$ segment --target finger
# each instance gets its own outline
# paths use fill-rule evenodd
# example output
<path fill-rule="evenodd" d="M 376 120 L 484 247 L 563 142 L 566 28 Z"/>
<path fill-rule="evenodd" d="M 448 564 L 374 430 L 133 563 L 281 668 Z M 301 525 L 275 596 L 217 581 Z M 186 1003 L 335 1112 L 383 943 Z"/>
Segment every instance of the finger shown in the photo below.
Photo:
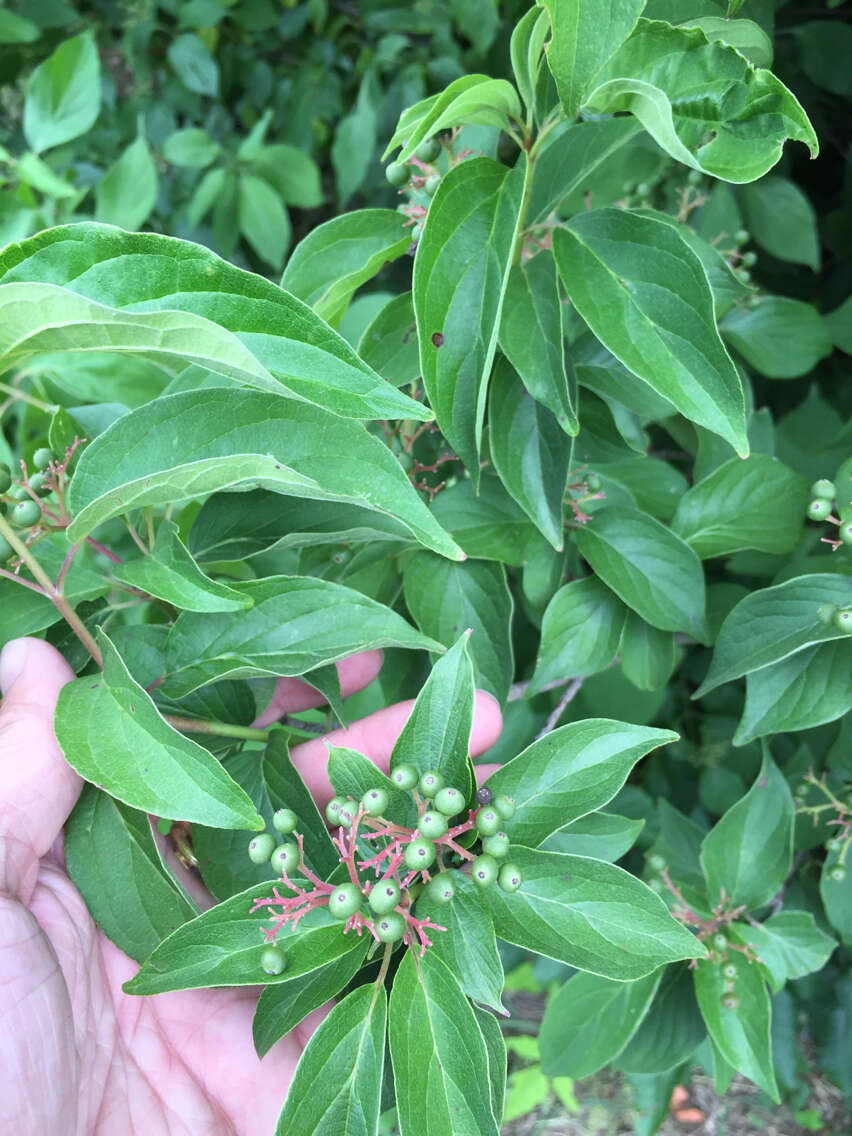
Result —
<path fill-rule="evenodd" d="M 61 830 L 79 794 L 82 781 L 63 758 L 54 734 L 53 717 L 59 690 L 75 676 L 66 662 L 54 648 L 40 640 L 25 638 L 8 642 L 0 655 L 0 833 L 0 890 L 4 889 L 26 902 L 34 885 L 40 857 L 46 854 Z"/>
<path fill-rule="evenodd" d="M 305 680 L 294 678 L 280 678 L 277 683 L 271 702 L 253 724 L 257 727 L 264 727 L 278 720 L 286 713 L 316 708 L 325 704 L 326 698 Z M 374 650 L 359 653 L 336 663 L 340 683 L 341 695 L 345 697 L 362 689 L 375 679 L 381 669 L 383 658 L 382 651 Z"/>
<path fill-rule="evenodd" d="M 394 745 L 414 706 L 413 699 L 383 709 L 353 724 L 346 729 L 338 729 L 320 738 L 310 740 L 294 748 L 291 755 L 294 764 L 319 805 L 324 806 L 334 793 L 327 775 L 328 748 L 327 743 L 356 750 L 368 757 L 384 772 L 388 771 L 390 758 Z M 474 711 L 470 743 L 471 754 L 475 756 L 483 752 L 496 742 L 502 727 L 502 715 L 499 705 L 494 698 L 485 692 L 477 690 L 475 694 Z"/>

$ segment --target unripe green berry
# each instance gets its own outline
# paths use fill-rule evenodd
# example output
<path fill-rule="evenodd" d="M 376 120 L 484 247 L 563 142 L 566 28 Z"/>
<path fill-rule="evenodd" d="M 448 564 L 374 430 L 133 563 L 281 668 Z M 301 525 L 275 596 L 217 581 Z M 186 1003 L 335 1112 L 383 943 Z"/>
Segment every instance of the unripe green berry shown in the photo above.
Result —
<path fill-rule="evenodd" d="M 378 817 L 381 816 L 388 807 L 389 799 L 387 792 L 382 787 L 374 787 L 366 792 L 362 799 L 362 805 L 367 815 Z"/>
<path fill-rule="evenodd" d="M 735 274 L 740 281 L 744 284 L 750 283 L 751 277 L 751 272 L 746 268 L 740 268 L 736 270 Z"/>
<path fill-rule="evenodd" d="M 810 792 L 811 786 L 809 782 L 803 780 L 797 783 L 793 791 L 795 796 L 804 797 Z"/>
<path fill-rule="evenodd" d="M 391 911 L 376 920 L 375 925 L 376 934 L 381 942 L 390 943 L 399 941 L 404 936 L 406 922 L 404 916 L 397 912 Z"/>
<path fill-rule="evenodd" d="M 54 459 L 54 454 L 49 448 L 38 448 L 35 452 L 32 458 L 32 464 L 38 471 L 45 470 Z"/>
<path fill-rule="evenodd" d="M 363 895 L 360 889 L 354 884 L 350 882 L 339 886 L 331 894 L 329 900 L 329 911 L 333 917 L 342 920 L 346 920 L 358 911 L 363 901 Z"/>
<path fill-rule="evenodd" d="M 752 251 L 744 253 L 741 259 L 741 262 L 744 267 L 752 267 L 757 261 L 757 254 Z"/>
<path fill-rule="evenodd" d="M 835 853 L 840 852 L 843 846 L 843 841 L 835 836 L 826 841 L 825 848 L 828 853 Z"/>
<path fill-rule="evenodd" d="M 332 824 L 340 824 L 339 818 L 340 810 L 347 802 L 342 796 L 336 796 L 326 805 L 325 813 L 327 820 Z"/>
<path fill-rule="evenodd" d="M 513 798 L 504 794 L 496 796 L 492 803 L 494 808 L 503 820 L 508 820 L 512 818 L 516 811 L 516 806 Z"/>
<path fill-rule="evenodd" d="M 282 844 L 275 848 L 270 858 L 270 862 L 273 869 L 283 874 L 288 873 L 297 867 L 299 862 L 299 850 L 296 843 L 289 841 Z"/>
<path fill-rule="evenodd" d="M 821 478 L 812 485 L 810 491 L 812 497 L 817 498 L 824 498 L 832 502 L 836 495 L 836 486 L 832 481 L 826 478 Z"/>
<path fill-rule="evenodd" d="M 648 888 L 658 894 L 662 894 L 665 889 L 665 884 L 661 878 L 656 876 L 651 878 L 647 881 Z"/>
<path fill-rule="evenodd" d="M 412 242 L 418 242 L 422 234 L 424 226 L 424 221 L 418 221 L 412 226 L 410 234 Z"/>
<path fill-rule="evenodd" d="M 453 899 L 456 889 L 450 872 L 441 872 L 431 880 L 425 889 L 424 894 L 433 901 L 439 903 L 446 903 Z"/>
<path fill-rule="evenodd" d="M 403 764 L 396 767 L 390 774 L 390 779 L 397 788 L 404 790 L 411 790 L 417 785 L 419 776 L 417 770 L 412 766 L 407 764 Z"/>
<path fill-rule="evenodd" d="M 248 854 L 252 863 L 259 865 L 269 862 L 271 856 L 276 846 L 275 838 L 270 834 L 265 832 L 254 837 L 250 842 L 248 846 Z"/>
<path fill-rule="evenodd" d="M 725 978 L 730 979 L 736 978 L 737 974 L 737 967 L 732 963 L 727 963 L 722 968 L 722 973 Z"/>
<path fill-rule="evenodd" d="M 8 491 L 12 483 L 11 471 L 9 466 L 5 463 L 0 463 L 0 493 L 4 493 Z"/>
<path fill-rule="evenodd" d="M 35 524 L 41 517 L 41 510 L 38 504 L 30 499 L 20 502 L 12 509 L 11 516 L 12 523 L 20 527 L 29 527 Z"/>
<path fill-rule="evenodd" d="M 841 864 L 836 864 L 828 870 L 828 875 L 829 879 L 835 882 L 842 882 L 846 877 L 846 868 Z"/>
<path fill-rule="evenodd" d="M 487 854 L 482 854 L 474 859 L 471 864 L 471 877 L 476 884 L 481 887 L 490 886 L 498 879 L 499 867 L 494 857 Z"/>
<path fill-rule="evenodd" d="M 702 174 L 700 170 L 691 169 L 687 176 L 687 183 L 691 186 L 696 186 L 702 183 Z"/>
<path fill-rule="evenodd" d="M 292 833 L 296 828 L 298 824 L 298 818 L 295 812 L 288 808 L 281 808 L 274 813 L 272 823 L 274 828 L 280 833 L 284 835 Z"/>
<path fill-rule="evenodd" d="M 404 856 L 405 863 L 411 870 L 426 870 L 433 864 L 436 855 L 435 847 L 432 841 L 423 837 L 419 837 L 408 844 Z"/>
<path fill-rule="evenodd" d="M 586 478 L 586 485 L 588 490 L 593 493 L 598 492 L 602 487 L 602 482 L 600 476 L 594 473 L 591 473 Z"/>
<path fill-rule="evenodd" d="M 11 546 L 4 537 L 0 536 L 0 563 L 4 563 L 13 555 L 13 550 Z"/>
<path fill-rule="evenodd" d="M 14 484 L 8 491 L 9 496 L 16 500 L 31 500 L 26 487 L 22 485 Z"/>
<path fill-rule="evenodd" d="M 427 179 L 424 185 L 424 189 L 428 196 L 432 197 L 436 192 L 442 179 L 440 174 L 434 174 Z"/>
<path fill-rule="evenodd" d="M 406 164 L 399 164 L 395 162 L 390 162 L 385 170 L 385 175 L 389 183 L 394 187 L 401 188 L 409 182 L 411 174 L 411 168 Z"/>
<path fill-rule="evenodd" d="M 448 822 L 446 816 L 437 810 L 425 812 L 420 818 L 418 825 L 418 829 L 420 834 L 433 840 L 443 837 L 448 832 Z"/>
<path fill-rule="evenodd" d="M 834 626 L 844 634 L 852 634 L 852 610 L 846 609 L 837 612 L 834 617 Z"/>
<path fill-rule="evenodd" d="M 32 474 L 29 478 L 29 486 L 32 491 L 38 494 L 43 493 L 46 489 L 47 478 L 45 474 L 39 472 Z"/>
<path fill-rule="evenodd" d="M 651 187 L 649 183 L 641 182 L 636 187 L 636 194 L 640 197 L 647 197 L 651 192 Z"/>
<path fill-rule="evenodd" d="M 666 859 L 659 853 L 654 852 L 649 855 L 647 859 L 647 863 L 651 870 L 658 872 L 662 871 L 666 866 Z"/>
<path fill-rule="evenodd" d="M 807 515 L 811 520 L 818 521 L 825 520 L 831 512 L 832 507 L 831 502 L 823 498 L 814 498 L 809 504 L 807 508 Z"/>
<path fill-rule="evenodd" d="M 727 949 L 728 943 L 727 937 L 722 932 L 717 932 L 712 937 L 711 941 L 714 948 L 719 951 Z"/>
<path fill-rule="evenodd" d="M 475 827 L 481 836 L 491 836 L 500 830 L 501 824 L 503 819 L 493 805 L 480 809 L 475 818 Z"/>
<path fill-rule="evenodd" d="M 846 544 L 848 546 L 852 546 L 852 521 L 846 521 L 839 526 L 838 532 L 838 536 L 842 543 Z"/>
<path fill-rule="evenodd" d="M 434 798 L 433 803 L 434 808 L 446 816 L 451 817 L 460 812 L 464 805 L 464 796 L 459 790 L 452 786 L 446 786 L 437 792 Z"/>
<path fill-rule="evenodd" d="M 419 144 L 415 151 L 415 155 L 421 162 L 428 163 L 434 162 L 441 152 L 441 143 L 435 136 L 425 140 Z"/>
<path fill-rule="evenodd" d="M 394 879 L 386 879 L 376 883 L 371 890 L 367 898 L 371 910 L 377 914 L 383 915 L 393 910 L 399 903 L 401 894 L 399 886 Z"/>
<path fill-rule="evenodd" d="M 445 779 L 438 771 L 430 770 L 423 773 L 420 777 L 418 785 L 419 790 L 422 795 L 427 798 L 434 798 L 437 793 L 445 787 Z"/>
<path fill-rule="evenodd" d="M 357 813 L 357 809 L 354 803 L 347 800 L 340 807 L 338 811 L 338 824 L 344 828 L 351 828 L 355 820 Z"/>
<path fill-rule="evenodd" d="M 837 606 L 832 603 L 828 602 L 820 605 L 817 610 L 817 618 L 823 623 L 827 625 L 832 623 L 838 610 Z"/>
<path fill-rule="evenodd" d="M 496 858 L 501 859 L 507 855 L 510 847 L 510 840 L 505 832 L 499 832 L 491 836 L 482 838 L 482 848 L 483 852 Z"/>
<path fill-rule="evenodd" d="M 723 1008 L 727 1010 L 737 1010 L 740 1004 L 740 1001 L 737 995 L 729 992 L 723 995 L 720 1000 Z"/>
<path fill-rule="evenodd" d="M 500 868 L 498 880 L 498 885 L 504 892 L 511 893 L 517 891 L 523 882 L 522 872 L 518 866 L 512 863 L 507 863 Z"/>
<path fill-rule="evenodd" d="M 279 975 L 286 969 L 286 957 L 283 951 L 278 946 L 268 946 L 264 950 L 261 956 L 261 967 L 268 975 Z"/>
<path fill-rule="evenodd" d="M 750 234 L 748 230 L 741 228 L 734 233 L 734 241 L 738 244 L 744 244 L 748 242 L 750 238 Z"/>

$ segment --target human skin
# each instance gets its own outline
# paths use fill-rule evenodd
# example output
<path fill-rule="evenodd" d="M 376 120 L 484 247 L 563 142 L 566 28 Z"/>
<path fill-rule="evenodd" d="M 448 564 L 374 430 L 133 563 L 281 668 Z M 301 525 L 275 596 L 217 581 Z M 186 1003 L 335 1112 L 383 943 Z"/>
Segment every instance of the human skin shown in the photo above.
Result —
<path fill-rule="evenodd" d="M 41 640 L 23 639 L 7 644 L 0 656 L 0 1081 L 0 1132 L 27 1136 L 41 1132 L 64 1136 L 234 1136 L 272 1133 L 298 1058 L 329 1006 L 315 1011 L 259 1061 L 252 1045 L 251 1023 L 259 989 L 241 988 L 185 991 L 138 998 L 120 990 L 138 966 L 99 931 L 65 869 L 62 829 L 83 784 L 61 755 L 53 730 L 53 713 L 60 688 L 74 677 L 61 655 Z M 385 771 L 395 741 L 413 706 L 405 701 L 328 735 L 328 741 L 360 750 Z M 326 773 L 326 740 L 319 737 L 294 748 L 292 758 L 321 808 L 333 794 Z M 499 706 L 487 695 L 477 691 L 470 752 L 479 755 L 495 742 L 502 726 Z M 296 680 L 282 680 L 263 721 L 319 703 L 316 692 Z M 350 693 L 370 683 L 382 663 L 379 652 L 367 652 L 339 664 L 342 693 Z M 482 780 L 494 767 L 477 767 Z"/>

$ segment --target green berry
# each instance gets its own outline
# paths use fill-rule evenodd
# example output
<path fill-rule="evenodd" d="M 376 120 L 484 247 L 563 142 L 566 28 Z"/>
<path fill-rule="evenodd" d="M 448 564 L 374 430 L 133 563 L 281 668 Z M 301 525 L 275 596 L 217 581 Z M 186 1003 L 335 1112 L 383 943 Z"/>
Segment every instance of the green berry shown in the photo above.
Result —
<path fill-rule="evenodd" d="M 516 864 L 509 863 L 504 865 L 500 868 L 498 882 L 499 887 L 505 892 L 510 893 L 517 891 L 523 882 L 523 877 L 520 869 Z"/>
<path fill-rule="evenodd" d="M 437 792 L 434 798 L 433 803 L 434 808 L 443 814 L 448 817 L 454 816 L 460 812 L 464 805 L 464 795 L 456 788 L 452 786 L 446 786 Z"/>
<path fill-rule="evenodd" d="M 340 825 L 340 809 L 347 803 L 344 797 L 336 796 L 326 805 L 325 813 L 327 820 L 332 824 Z"/>
<path fill-rule="evenodd" d="M 440 812 L 435 810 L 425 812 L 420 818 L 418 825 L 418 829 L 420 834 L 433 840 L 443 837 L 448 832 L 448 822 L 446 816 Z"/>
<path fill-rule="evenodd" d="M 843 846 L 843 841 L 835 836 L 826 841 L 825 848 L 827 852 L 832 853 L 840 852 Z"/>
<path fill-rule="evenodd" d="M 711 941 L 714 948 L 719 951 L 727 949 L 728 941 L 725 935 L 720 932 L 716 932 L 712 937 Z"/>
<path fill-rule="evenodd" d="M 757 261 L 757 254 L 752 251 L 744 253 L 741 259 L 741 263 L 744 267 L 749 268 L 755 265 Z"/>
<path fill-rule="evenodd" d="M 38 448 L 35 452 L 32 458 L 32 464 L 38 471 L 45 470 L 54 459 L 54 455 L 50 449 L 46 448 Z"/>
<path fill-rule="evenodd" d="M 811 520 L 818 521 L 825 520 L 831 512 L 832 506 L 830 501 L 820 497 L 821 498 L 814 498 L 809 504 L 807 508 L 807 515 Z"/>
<path fill-rule="evenodd" d="M 411 174 L 411 168 L 406 164 L 399 164 L 395 162 L 390 162 L 385 170 L 385 175 L 389 183 L 394 187 L 401 188 L 409 182 Z"/>
<path fill-rule="evenodd" d="M 649 183 L 641 182 L 636 187 L 636 194 L 640 197 L 647 197 L 651 192 L 651 187 Z"/>
<path fill-rule="evenodd" d="M 286 957 L 283 951 L 277 946 L 268 946 L 264 950 L 261 956 L 261 967 L 268 975 L 279 975 L 286 969 Z"/>
<path fill-rule="evenodd" d="M 400 901 L 400 888 L 394 879 L 385 879 L 375 884 L 367 897 L 370 908 L 378 915 L 383 915 L 394 910 Z"/>
<path fill-rule="evenodd" d="M 248 854 L 251 861 L 255 864 L 260 865 L 268 862 L 275 848 L 276 844 L 274 837 L 268 833 L 264 832 L 254 837 L 250 842 L 248 846 Z"/>
<path fill-rule="evenodd" d="M 431 840 L 421 837 L 410 842 L 406 848 L 404 856 L 405 863 L 411 870 L 426 870 L 433 864 L 436 855 L 435 847 Z"/>
<path fill-rule="evenodd" d="M 837 612 L 834 617 L 834 626 L 844 634 L 852 634 L 852 609 L 845 609 Z"/>
<path fill-rule="evenodd" d="M 366 814 L 375 817 L 381 816 L 388 807 L 389 799 L 387 792 L 382 787 L 376 787 L 367 791 L 364 795 L 361 802 Z"/>
<path fill-rule="evenodd" d="M 41 517 L 41 510 L 38 504 L 30 499 L 20 502 L 12 509 L 11 516 L 12 523 L 20 527 L 29 527 L 35 524 Z"/>
<path fill-rule="evenodd" d="M 39 472 L 31 475 L 29 479 L 29 485 L 31 490 L 38 494 L 44 493 L 47 487 L 46 486 L 47 478 L 45 474 Z"/>
<path fill-rule="evenodd" d="M 340 807 L 338 811 L 338 821 L 339 825 L 345 828 L 351 828 L 357 815 L 357 809 L 353 802 L 346 800 Z"/>
<path fill-rule="evenodd" d="M 658 872 L 662 871 L 666 866 L 666 859 L 660 854 L 655 852 L 648 855 L 647 862 L 651 870 Z"/>
<path fill-rule="evenodd" d="M 331 894 L 329 900 L 329 911 L 333 917 L 342 920 L 348 920 L 360 907 L 364 898 L 361 891 L 354 883 L 346 883 L 336 888 Z"/>
<path fill-rule="evenodd" d="M 473 860 L 471 866 L 471 877 L 478 886 L 483 887 L 492 885 L 497 879 L 500 870 L 497 862 L 494 857 L 487 854 L 482 854 Z"/>
<path fill-rule="evenodd" d="M 665 885 L 662 879 L 656 876 L 651 878 L 646 882 L 649 889 L 658 894 L 662 894 L 665 889 Z"/>
<path fill-rule="evenodd" d="M 500 830 L 503 818 L 493 805 L 480 809 L 475 818 L 475 825 L 477 830 L 481 836 L 491 836 Z"/>
<path fill-rule="evenodd" d="M 296 843 L 289 841 L 282 844 L 275 848 L 270 858 L 271 867 L 282 874 L 288 873 L 297 867 L 299 862 L 299 850 Z"/>
<path fill-rule="evenodd" d="M 411 790 L 417 785 L 419 776 L 417 770 L 412 766 L 407 764 L 403 764 L 396 767 L 390 774 L 390 779 L 397 788 L 404 790 Z"/>
<path fill-rule="evenodd" d="M 593 493 L 598 492 L 602 487 L 602 482 L 600 476 L 594 473 L 587 475 L 586 484 L 588 490 Z"/>
<path fill-rule="evenodd" d="M 273 826 L 277 831 L 283 835 L 291 834 L 296 828 L 298 824 L 298 818 L 295 812 L 288 808 L 281 808 L 274 813 L 272 821 Z"/>
<path fill-rule="evenodd" d="M 836 486 L 832 481 L 826 478 L 821 478 L 812 484 L 810 492 L 812 497 L 819 498 L 824 498 L 830 501 L 834 500 L 836 496 Z"/>
<path fill-rule="evenodd" d="M 793 791 L 794 795 L 800 797 L 805 797 L 811 791 L 811 786 L 809 782 L 803 780 L 797 783 Z"/>
<path fill-rule="evenodd" d="M 722 967 L 722 973 L 725 978 L 730 979 L 736 978 L 737 974 L 737 969 L 735 965 L 729 962 Z"/>
<path fill-rule="evenodd" d="M 8 491 L 12 483 L 11 471 L 9 467 L 6 463 L 0 463 L 0 493 L 4 493 Z"/>
<path fill-rule="evenodd" d="M 745 229 L 741 228 L 735 232 L 734 237 L 735 244 L 746 244 L 750 239 L 750 233 Z"/>
<path fill-rule="evenodd" d="M 453 899 L 456 889 L 451 874 L 447 872 L 441 872 L 430 881 L 425 890 L 424 894 L 433 901 L 439 903 L 446 903 Z"/>
<path fill-rule="evenodd" d="M 405 933 L 405 918 L 398 912 L 392 911 L 379 918 L 375 923 L 375 931 L 380 941 L 386 943 L 393 943 L 399 941 Z"/>
<path fill-rule="evenodd" d="M 732 993 L 725 993 L 720 1000 L 722 1007 L 727 1010 L 737 1010 L 740 1004 L 740 1001 L 737 995 Z"/>
<path fill-rule="evenodd" d="M 439 155 L 442 149 L 440 141 L 436 137 L 432 137 L 419 144 L 415 151 L 415 156 L 422 162 L 427 163 L 431 163 L 435 161 Z"/>
<path fill-rule="evenodd" d="M 11 546 L 4 537 L 0 536 L 0 563 L 5 563 L 13 554 L 13 550 Z"/>
<path fill-rule="evenodd" d="M 433 798 L 439 791 L 445 787 L 445 779 L 441 774 L 434 770 L 430 770 L 423 773 L 420 777 L 418 785 L 419 790 L 422 795 L 427 798 Z"/>
<path fill-rule="evenodd" d="M 835 882 L 842 882 L 846 877 L 846 867 L 840 864 L 836 864 L 828 870 L 828 875 L 829 879 Z"/>
<path fill-rule="evenodd" d="M 745 268 L 740 268 L 736 270 L 735 274 L 742 284 L 748 284 L 751 279 L 751 274 L 749 270 Z"/>
<path fill-rule="evenodd" d="M 515 803 L 512 797 L 503 794 L 498 796 L 492 801 L 493 806 L 503 820 L 509 820 L 514 816 L 516 809 Z"/>
<path fill-rule="evenodd" d="M 847 521 L 839 526 L 838 536 L 842 543 L 846 544 L 848 546 L 852 546 L 852 521 Z"/>
<path fill-rule="evenodd" d="M 436 192 L 439 185 L 442 179 L 440 174 L 434 174 L 427 179 L 424 185 L 424 189 L 428 196 L 432 197 Z"/>
<path fill-rule="evenodd" d="M 9 489 L 8 494 L 11 497 L 16 500 L 31 500 L 25 486 L 16 484 Z"/>
<path fill-rule="evenodd" d="M 507 855 L 510 847 L 510 840 L 506 833 L 499 832 L 491 836 L 484 837 L 482 841 L 482 848 L 483 852 L 496 858 L 501 859 Z"/>
<path fill-rule="evenodd" d="M 817 610 L 817 618 L 823 623 L 827 625 L 832 623 L 838 610 L 837 606 L 832 603 L 828 602 L 820 605 Z"/>
<path fill-rule="evenodd" d="M 687 176 L 687 184 L 694 187 L 702 183 L 702 174 L 700 170 L 691 169 Z"/>

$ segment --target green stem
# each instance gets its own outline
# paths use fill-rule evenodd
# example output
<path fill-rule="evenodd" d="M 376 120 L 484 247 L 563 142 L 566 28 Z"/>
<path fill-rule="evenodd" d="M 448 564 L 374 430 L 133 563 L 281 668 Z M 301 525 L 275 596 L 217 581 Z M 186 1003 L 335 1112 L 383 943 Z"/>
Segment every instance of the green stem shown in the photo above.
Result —
<path fill-rule="evenodd" d="M 188 733 L 206 734 L 245 740 L 256 740 L 265 741 L 269 739 L 270 729 L 266 728 L 243 727 L 234 724 L 213 722 L 166 714 L 162 715 L 168 723 L 181 732 Z"/>
<path fill-rule="evenodd" d="M 394 945 L 389 943 L 385 945 L 384 956 L 375 983 L 377 990 L 381 988 L 387 973 Z"/>
<path fill-rule="evenodd" d="M 0 383 L 0 391 L 4 391 L 16 399 L 26 402 L 47 413 L 52 413 L 55 407 L 37 398 L 22 391 L 17 387 L 1 382 Z"/>

